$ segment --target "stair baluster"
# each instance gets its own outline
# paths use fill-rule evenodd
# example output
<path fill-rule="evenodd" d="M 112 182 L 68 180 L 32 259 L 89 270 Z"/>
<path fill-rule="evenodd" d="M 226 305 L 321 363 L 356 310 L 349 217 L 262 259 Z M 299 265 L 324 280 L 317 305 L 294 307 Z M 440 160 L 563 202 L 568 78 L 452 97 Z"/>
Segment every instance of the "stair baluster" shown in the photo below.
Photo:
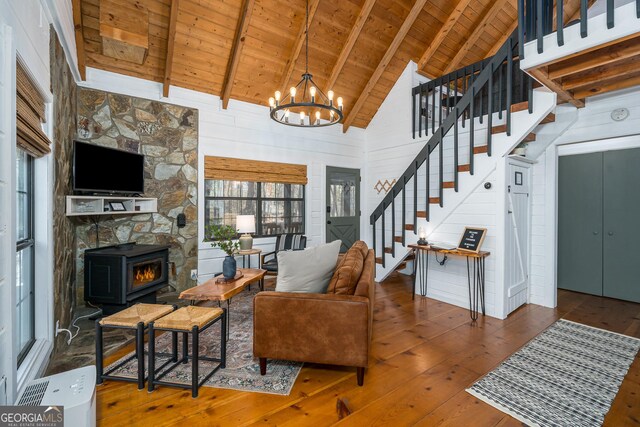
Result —
<path fill-rule="evenodd" d="M 470 126 L 469 130 L 470 134 L 469 135 L 470 139 L 469 150 L 469 156 L 470 174 L 473 175 L 474 173 L 474 136 L 475 138 L 474 131 L 475 125 L 474 121 L 475 113 L 475 86 L 472 85 L 471 88 L 470 117 Z"/>
<path fill-rule="evenodd" d="M 392 256 L 395 257 L 395 199 L 396 193 L 395 195 L 395 191 L 392 187 L 391 191 L 393 196 L 392 199 L 392 229 L 391 240 Z"/>
<path fill-rule="evenodd" d="M 404 176 L 400 179 L 402 179 L 402 230 L 402 243 L 404 247 L 406 244 L 406 232 L 405 228 L 406 220 L 406 180 Z"/>
<path fill-rule="evenodd" d="M 417 176 L 418 166 L 419 168 L 417 161 L 413 161 L 413 182 L 414 186 L 413 191 L 413 204 L 414 210 L 413 221 L 414 227 L 417 222 L 417 209 L 418 211 L 417 197 L 418 193 L 417 188 L 418 188 L 417 183 Z M 414 232 L 416 232 L 415 227 L 414 228 Z"/>
<path fill-rule="evenodd" d="M 381 250 L 382 258 L 382 266 L 384 269 L 385 265 L 386 252 L 385 249 L 386 245 L 385 244 L 385 236 L 386 232 L 385 223 L 385 216 L 386 208 L 384 200 L 383 199 L 382 206 L 382 217 L 381 226 L 382 224 L 381 242 L 382 252 Z"/>
<path fill-rule="evenodd" d="M 444 184 L 443 165 L 443 149 L 444 141 L 443 143 L 444 135 L 444 130 L 442 127 L 439 129 L 440 133 L 439 154 L 439 204 L 441 208 L 443 205 Z"/>
<path fill-rule="evenodd" d="M 435 133 L 435 116 L 436 112 L 435 110 L 436 106 L 435 99 L 435 83 L 432 87 L 432 114 L 431 112 L 432 118 L 432 128 L 431 135 L 433 136 Z"/>
<path fill-rule="evenodd" d="M 423 86 L 424 85 L 420 84 L 419 97 L 419 101 L 418 103 L 420 111 L 418 126 L 418 134 L 421 139 L 422 136 L 422 125 L 423 119 L 422 121 L 423 113 Z M 413 98 L 415 102 L 415 97 L 413 97 Z"/>
<path fill-rule="evenodd" d="M 493 64 L 489 64 L 490 70 L 488 85 L 488 98 L 487 102 L 488 106 L 487 129 L 487 152 L 488 156 L 491 156 L 492 129 L 493 103 L 493 81 L 494 71 Z"/>
<path fill-rule="evenodd" d="M 459 150 L 458 143 L 459 145 L 458 137 L 459 139 L 458 130 L 458 118 L 459 114 L 458 107 L 454 106 L 453 112 L 456 119 L 454 125 L 454 186 L 455 192 L 458 192 L 458 165 L 459 161 L 458 156 L 458 148 Z"/>
<path fill-rule="evenodd" d="M 425 162 L 426 190 L 426 201 L 425 216 L 427 221 L 429 221 L 430 215 L 430 159 L 430 154 L 428 151 Z"/>
<path fill-rule="evenodd" d="M 507 41 L 507 49 L 510 54 L 507 55 L 507 68 L 506 93 L 507 97 L 506 102 L 506 132 L 507 136 L 511 136 L 511 110 L 513 91 L 513 58 L 512 51 L 513 53 L 512 41 L 510 37 Z"/>

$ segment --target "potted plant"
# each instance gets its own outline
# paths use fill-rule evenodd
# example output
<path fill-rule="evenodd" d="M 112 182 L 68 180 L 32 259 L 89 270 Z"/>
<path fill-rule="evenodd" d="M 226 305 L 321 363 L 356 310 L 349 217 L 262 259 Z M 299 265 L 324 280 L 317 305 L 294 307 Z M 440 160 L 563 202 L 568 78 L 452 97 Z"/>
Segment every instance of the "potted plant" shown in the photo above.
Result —
<path fill-rule="evenodd" d="M 233 255 L 239 250 L 239 242 L 234 240 L 237 236 L 236 230 L 232 227 L 228 225 L 210 225 L 205 227 L 205 240 L 210 242 L 213 247 L 221 248 L 227 255 L 223 262 L 223 277 L 228 280 L 233 279 L 236 274 L 236 261 Z"/>

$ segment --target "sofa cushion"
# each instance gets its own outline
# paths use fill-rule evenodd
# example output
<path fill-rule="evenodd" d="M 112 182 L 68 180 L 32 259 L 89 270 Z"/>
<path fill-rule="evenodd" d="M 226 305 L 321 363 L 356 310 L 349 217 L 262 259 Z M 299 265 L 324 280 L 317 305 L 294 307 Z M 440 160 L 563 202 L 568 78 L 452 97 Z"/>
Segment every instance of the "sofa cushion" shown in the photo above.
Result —
<path fill-rule="evenodd" d="M 343 258 L 341 263 L 337 266 L 329 285 L 327 293 L 350 295 L 354 294 L 357 284 L 363 269 L 364 259 L 361 249 L 362 245 L 355 245 L 360 242 L 356 242 L 346 253 Z"/>
<path fill-rule="evenodd" d="M 360 240 L 354 243 L 351 248 L 355 248 L 359 250 L 361 252 L 363 260 L 366 259 L 368 252 L 369 249 L 367 245 L 364 241 Z"/>
<path fill-rule="evenodd" d="M 335 241 L 328 244 L 297 251 L 281 251 L 278 255 L 278 274 L 275 291 L 282 292 L 325 293 L 334 271 L 341 243 L 340 241 Z"/>

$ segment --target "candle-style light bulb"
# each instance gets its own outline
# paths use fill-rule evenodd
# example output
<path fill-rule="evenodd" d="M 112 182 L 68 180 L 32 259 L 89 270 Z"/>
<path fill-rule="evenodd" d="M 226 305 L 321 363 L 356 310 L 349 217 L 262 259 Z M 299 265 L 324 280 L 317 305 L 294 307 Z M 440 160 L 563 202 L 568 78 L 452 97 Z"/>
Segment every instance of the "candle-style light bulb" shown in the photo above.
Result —
<path fill-rule="evenodd" d="M 316 90 L 316 88 L 312 86 L 310 89 L 311 103 L 315 102 Z"/>
<path fill-rule="evenodd" d="M 303 112 L 302 110 L 300 113 L 300 124 L 304 124 L 305 114 L 304 110 Z"/>
<path fill-rule="evenodd" d="M 280 101 L 281 97 L 281 93 L 280 91 L 276 91 L 275 94 L 275 99 L 276 101 Z"/>
<path fill-rule="evenodd" d="M 289 123 L 289 120 L 290 112 L 287 108 L 287 111 L 286 109 L 284 115 L 285 121 L 285 123 Z"/>
<path fill-rule="evenodd" d="M 275 99 L 272 97 L 270 97 L 268 103 L 269 101 L 269 106 L 272 108 L 276 107 L 275 106 Z"/>
<path fill-rule="evenodd" d="M 334 92 L 331 90 L 330 89 L 327 93 L 328 99 L 332 101 L 334 96 Z"/>
<path fill-rule="evenodd" d="M 343 98 L 341 97 L 338 97 L 337 99 L 338 105 L 341 109 L 343 106 Z"/>
<path fill-rule="evenodd" d="M 315 115 L 316 119 L 316 125 L 319 125 L 320 123 L 320 117 L 321 115 L 320 111 L 316 111 Z"/>
<path fill-rule="evenodd" d="M 294 103 L 295 101 L 296 89 L 295 87 L 291 87 L 290 89 L 291 103 Z"/>

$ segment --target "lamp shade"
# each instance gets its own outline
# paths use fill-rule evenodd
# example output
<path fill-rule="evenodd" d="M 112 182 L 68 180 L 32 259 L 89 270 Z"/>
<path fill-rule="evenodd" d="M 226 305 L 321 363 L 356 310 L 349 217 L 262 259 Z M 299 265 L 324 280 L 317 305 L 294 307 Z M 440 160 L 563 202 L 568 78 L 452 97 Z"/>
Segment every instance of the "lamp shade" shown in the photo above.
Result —
<path fill-rule="evenodd" d="M 255 222 L 255 215 L 238 215 L 236 218 L 236 227 L 238 232 L 243 233 L 256 233 Z"/>

